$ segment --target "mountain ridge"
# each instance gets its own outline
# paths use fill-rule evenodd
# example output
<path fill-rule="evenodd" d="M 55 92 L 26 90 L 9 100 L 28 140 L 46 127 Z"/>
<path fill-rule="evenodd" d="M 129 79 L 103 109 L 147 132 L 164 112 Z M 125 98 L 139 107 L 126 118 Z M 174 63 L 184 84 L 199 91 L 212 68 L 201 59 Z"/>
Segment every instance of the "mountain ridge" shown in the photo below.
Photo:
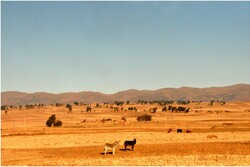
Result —
<path fill-rule="evenodd" d="M 229 101 L 250 101 L 250 84 L 236 84 L 228 86 L 220 87 L 211 87 L 203 88 L 187 87 L 185 86 L 177 88 L 162 88 L 155 90 L 144 90 L 130 89 L 122 91 L 117 92 L 112 94 L 107 94 L 99 92 L 90 91 L 72 92 L 57 93 L 39 92 L 29 93 L 17 91 L 9 91 L 1 92 L 1 105 L 15 105 L 36 104 L 41 103 L 45 104 L 66 103 L 72 103 L 76 101 L 85 103 L 98 102 L 130 101 L 145 100 L 149 101 L 158 100 L 172 100 L 176 101 L 179 100 L 202 101 L 218 100 Z"/>

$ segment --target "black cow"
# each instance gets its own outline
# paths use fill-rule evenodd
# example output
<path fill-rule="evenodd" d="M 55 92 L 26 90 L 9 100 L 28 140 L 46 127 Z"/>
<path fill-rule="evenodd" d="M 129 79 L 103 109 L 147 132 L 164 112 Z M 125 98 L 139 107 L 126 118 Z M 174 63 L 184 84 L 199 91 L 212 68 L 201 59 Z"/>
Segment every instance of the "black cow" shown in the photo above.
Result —
<path fill-rule="evenodd" d="M 136 140 L 135 137 L 133 141 L 126 141 L 124 142 L 125 152 L 127 147 L 127 146 L 131 146 L 132 150 L 134 150 L 134 145 L 136 144 Z"/>
<path fill-rule="evenodd" d="M 182 129 L 177 129 L 177 133 L 182 133 Z"/>

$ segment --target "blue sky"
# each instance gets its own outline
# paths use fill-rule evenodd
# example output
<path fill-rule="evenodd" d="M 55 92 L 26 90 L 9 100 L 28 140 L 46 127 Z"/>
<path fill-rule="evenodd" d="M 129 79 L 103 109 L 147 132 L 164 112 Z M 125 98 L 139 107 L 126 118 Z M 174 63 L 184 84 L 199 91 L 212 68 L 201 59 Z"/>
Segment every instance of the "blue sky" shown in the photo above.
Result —
<path fill-rule="evenodd" d="M 240 83 L 250 83 L 250 2 L 1 2 L 1 86 L 2 91 L 47 92 L 53 93 L 87 91 L 94 91 L 109 93 L 130 89 L 149 89 L 153 90 L 166 87 L 179 87 L 183 86 L 198 87 L 225 86 Z"/>

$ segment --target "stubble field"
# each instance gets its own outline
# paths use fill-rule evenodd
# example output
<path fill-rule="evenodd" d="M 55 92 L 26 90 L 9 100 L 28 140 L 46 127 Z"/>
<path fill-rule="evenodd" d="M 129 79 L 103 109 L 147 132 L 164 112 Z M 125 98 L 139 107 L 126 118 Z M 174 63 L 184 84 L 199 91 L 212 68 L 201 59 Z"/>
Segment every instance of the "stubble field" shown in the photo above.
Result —
<path fill-rule="evenodd" d="M 191 103 L 187 105 L 180 105 L 191 109 L 188 113 L 167 111 L 162 113 L 163 106 L 155 104 L 131 104 L 127 105 L 119 106 L 119 111 L 115 111 L 111 109 L 111 105 L 103 105 L 99 107 L 92 103 L 92 112 L 85 112 L 87 106 L 77 106 L 73 105 L 73 112 L 69 113 L 65 105 L 60 107 L 48 106 L 40 108 L 28 109 L 10 109 L 6 115 L 2 110 L 1 123 L 1 165 L 53 166 L 125 166 L 148 165 L 154 166 L 201 165 L 224 165 L 250 166 L 250 102 L 229 102 L 223 105 L 216 103 L 212 106 L 205 102 L 199 104 L 195 103 Z M 61 120 L 63 123 L 62 127 L 47 127 L 45 123 L 52 114 L 55 114 L 57 119 Z M 104 156 L 104 144 L 113 142 L 117 140 L 121 142 L 117 148 L 113 156 L 110 149 L 108 154 Z M 138 139 L 134 151 L 129 150 L 125 151 L 123 144 L 125 140 L 131 140 L 134 138 Z M 152 121 L 148 122 L 138 122 L 136 117 L 146 113 L 152 115 Z M 127 107 L 136 107 L 138 111 L 129 111 Z M 109 117 L 113 121 L 100 122 L 103 118 L 108 119 Z M 157 111 L 154 113 L 148 109 L 157 107 Z M 182 129 L 183 133 L 176 133 L 176 129 Z M 170 133 L 166 132 L 169 128 L 173 128 Z M 185 133 L 187 129 L 193 133 Z M 122 120 L 122 116 L 126 118 L 126 121 Z M 174 106 L 180 106 L 175 103 Z"/>

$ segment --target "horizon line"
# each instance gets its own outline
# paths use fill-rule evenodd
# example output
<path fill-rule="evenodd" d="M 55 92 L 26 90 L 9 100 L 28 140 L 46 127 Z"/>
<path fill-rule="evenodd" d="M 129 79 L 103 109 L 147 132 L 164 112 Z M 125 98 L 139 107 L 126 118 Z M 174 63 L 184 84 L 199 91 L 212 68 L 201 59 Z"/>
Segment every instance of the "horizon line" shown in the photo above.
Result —
<path fill-rule="evenodd" d="M 41 93 L 56 94 L 73 93 L 89 92 L 92 93 L 99 93 L 107 95 L 115 94 L 121 92 L 133 90 L 138 91 L 155 91 L 163 89 L 172 89 L 189 88 L 199 89 L 214 88 L 219 88 L 232 86 L 241 85 L 250 85 L 250 82 L 249 84 L 245 83 L 239 83 L 235 84 L 222 86 L 218 86 L 202 87 L 195 87 L 189 86 L 173 87 L 164 87 L 156 89 L 134 89 L 134 88 L 123 90 L 117 91 L 113 93 L 105 93 L 98 91 L 87 90 L 79 91 L 66 91 L 59 93 L 55 93 L 44 91 L 27 92 L 23 91 L 14 90 L 6 91 L 2 91 L 1 89 L 1 93 L 14 92 L 25 93 L 30 94 Z"/>

